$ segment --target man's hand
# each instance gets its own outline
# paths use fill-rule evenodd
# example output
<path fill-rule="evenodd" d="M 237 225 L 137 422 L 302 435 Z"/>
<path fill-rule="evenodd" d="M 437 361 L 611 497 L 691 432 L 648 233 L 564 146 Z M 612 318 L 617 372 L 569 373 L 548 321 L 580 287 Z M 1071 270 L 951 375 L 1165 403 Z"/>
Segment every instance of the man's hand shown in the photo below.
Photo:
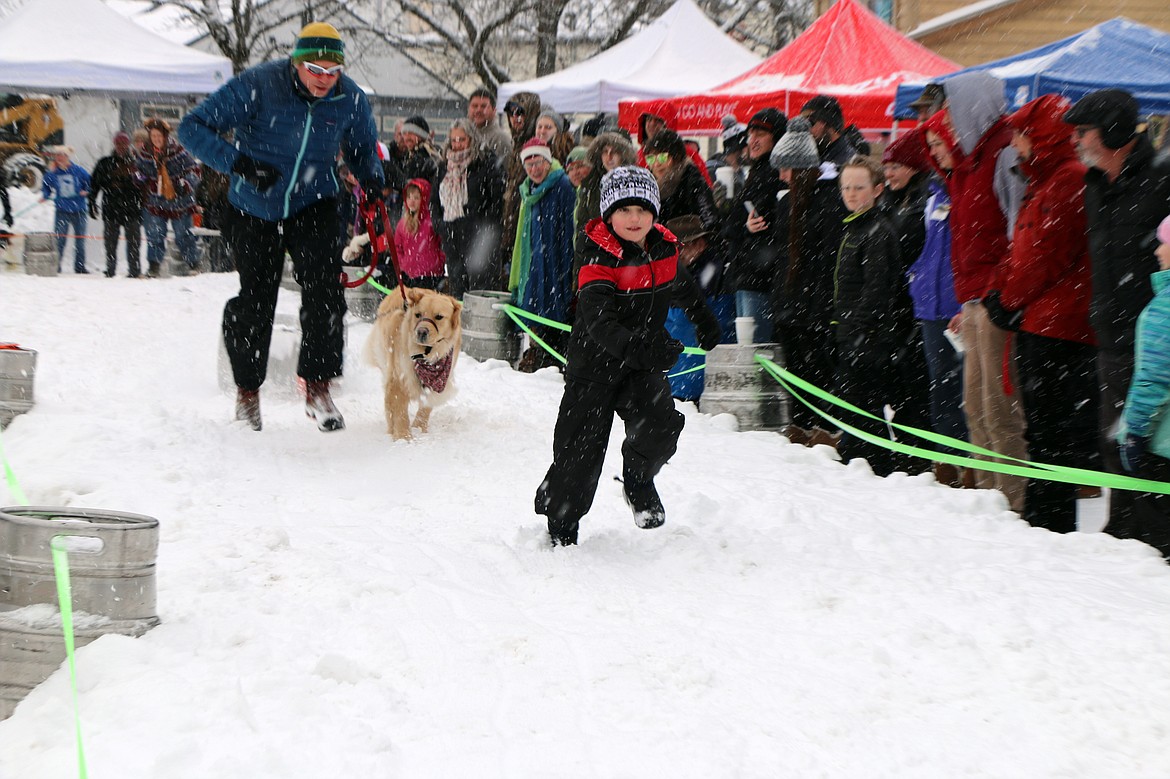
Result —
<path fill-rule="evenodd" d="M 245 155 L 241 155 L 233 166 L 232 172 L 237 174 L 251 185 L 259 192 L 264 193 L 271 189 L 280 179 L 281 175 L 278 169 L 267 163 L 255 160 Z"/>
<path fill-rule="evenodd" d="M 1148 439 L 1131 434 L 1127 434 L 1124 441 L 1119 446 L 1122 465 L 1127 472 L 1133 474 L 1139 473 L 1144 463 L 1148 444 Z"/>
<path fill-rule="evenodd" d="M 1002 304 L 999 291 L 991 291 L 982 300 L 984 306 L 993 325 L 1005 331 L 1019 331 L 1023 317 L 1023 310 L 1008 311 Z"/>

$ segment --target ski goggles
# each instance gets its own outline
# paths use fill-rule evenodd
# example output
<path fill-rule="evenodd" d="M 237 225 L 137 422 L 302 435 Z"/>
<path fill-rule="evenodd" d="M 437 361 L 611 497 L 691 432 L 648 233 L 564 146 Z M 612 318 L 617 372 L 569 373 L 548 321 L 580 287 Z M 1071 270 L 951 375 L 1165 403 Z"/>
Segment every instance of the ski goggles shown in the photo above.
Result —
<path fill-rule="evenodd" d="M 328 68 L 320 66 L 312 62 L 303 62 L 305 69 L 311 74 L 324 77 L 332 77 L 339 76 L 344 69 L 344 65 L 339 64 Z"/>

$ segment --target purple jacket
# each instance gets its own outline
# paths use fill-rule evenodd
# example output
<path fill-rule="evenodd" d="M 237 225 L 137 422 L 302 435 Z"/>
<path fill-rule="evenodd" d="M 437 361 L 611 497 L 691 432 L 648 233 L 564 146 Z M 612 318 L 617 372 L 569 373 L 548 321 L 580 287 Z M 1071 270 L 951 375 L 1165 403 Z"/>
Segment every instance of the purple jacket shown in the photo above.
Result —
<path fill-rule="evenodd" d="M 916 319 L 926 321 L 949 320 L 960 311 L 961 307 L 956 298 L 953 281 L 951 258 L 950 198 L 944 182 L 936 178 L 929 182 L 929 196 L 925 213 L 926 225 L 923 251 L 907 272 L 910 293 Z"/>

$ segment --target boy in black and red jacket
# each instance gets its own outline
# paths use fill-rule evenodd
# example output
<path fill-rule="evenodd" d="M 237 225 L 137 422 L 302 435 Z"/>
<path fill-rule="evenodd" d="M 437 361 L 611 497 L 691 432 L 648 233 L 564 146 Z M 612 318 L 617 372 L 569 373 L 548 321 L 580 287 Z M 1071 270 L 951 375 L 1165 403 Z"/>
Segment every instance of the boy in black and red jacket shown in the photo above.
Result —
<path fill-rule="evenodd" d="M 623 491 L 638 526 L 647 529 L 662 526 L 666 514 L 652 480 L 675 451 L 685 418 L 676 410 L 665 372 L 674 365 L 684 346 L 668 336 L 663 323 L 678 291 L 679 262 L 675 236 L 655 221 L 661 203 L 654 177 L 645 168 L 621 167 L 608 172 L 601 181 L 601 217 L 586 225 L 587 247 L 578 282 L 578 300 L 565 371 L 565 389 L 554 434 L 553 462 L 535 496 L 536 513 L 546 515 L 553 545 L 576 544 L 579 521 L 590 510 L 602 468 L 615 412 L 625 421 Z M 703 343 L 707 349 L 718 342 L 717 327 Z"/>

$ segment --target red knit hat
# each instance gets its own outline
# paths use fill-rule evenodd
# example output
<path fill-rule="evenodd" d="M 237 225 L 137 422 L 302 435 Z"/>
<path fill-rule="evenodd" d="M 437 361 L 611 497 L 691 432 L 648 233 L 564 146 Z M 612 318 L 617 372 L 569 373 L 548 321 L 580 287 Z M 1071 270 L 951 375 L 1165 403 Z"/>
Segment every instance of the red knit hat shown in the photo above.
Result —
<path fill-rule="evenodd" d="M 523 145 L 520 153 L 520 157 L 522 162 L 533 156 L 539 156 L 545 159 L 551 163 L 552 159 L 551 149 L 544 142 L 534 136 Z"/>
<path fill-rule="evenodd" d="M 924 130 L 919 127 L 911 130 L 895 140 L 886 147 L 882 157 L 882 163 L 898 163 L 917 171 L 927 170 L 931 165 L 927 154 Z"/>

